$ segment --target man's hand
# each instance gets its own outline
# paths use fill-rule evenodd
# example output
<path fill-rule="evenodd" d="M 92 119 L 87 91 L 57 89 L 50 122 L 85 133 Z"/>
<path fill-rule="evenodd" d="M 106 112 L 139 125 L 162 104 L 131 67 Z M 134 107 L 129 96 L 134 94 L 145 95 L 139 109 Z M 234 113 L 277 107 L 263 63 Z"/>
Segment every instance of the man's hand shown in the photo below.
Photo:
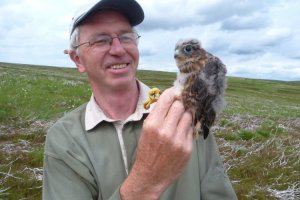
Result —
<path fill-rule="evenodd" d="M 192 125 L 192 118 L 190 113 L 185 111 L 182 103 L 176 99 L 174 88 L 172 88 L 165 91 L 158 100 L 155 107 L 144 122 L 142 133 L 138 146 L 136 160 L 129 175 L 122 185 L 120 189 L 121 198 L 124 200 L 129 199 L 131 200 L 136 199 L 145 199 L 149 200 L 154 199 L 158 199 L 163 192 L 167 189 L 167 187 L 179 177 L 187 163 L 191 155 L 192 150 L 193 132 Z"/>

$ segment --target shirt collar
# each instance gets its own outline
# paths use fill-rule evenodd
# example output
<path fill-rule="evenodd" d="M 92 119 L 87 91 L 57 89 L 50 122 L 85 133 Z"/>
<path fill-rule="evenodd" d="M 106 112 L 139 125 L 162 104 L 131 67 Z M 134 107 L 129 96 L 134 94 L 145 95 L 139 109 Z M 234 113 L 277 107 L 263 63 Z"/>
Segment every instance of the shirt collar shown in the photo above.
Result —
<path fill-rule="evenodd" d="M 93 93 L 86 107 L 85 120 L 85 126 L 86 131 L 93 129 L 96 126 L 103 121 L 111 122 L 115 122 L 118 120 L 114 120 L 107 117 L 102 110 L 95 101 Z M 149 98 L 148 93 L 148 92 L 150 88 L 143 83 L 137 80 L 140 93 L 139 91 L 139 97 L 136 108 L 135 112 L 128 117 L 123 123 L 125 123 L 129 121 L 137 121 L 141 119 L 142 119 L 143 115 L 148 113 L 153 109 L 153 105 L 147 110 L 143 107 L 143 103 Z"/>

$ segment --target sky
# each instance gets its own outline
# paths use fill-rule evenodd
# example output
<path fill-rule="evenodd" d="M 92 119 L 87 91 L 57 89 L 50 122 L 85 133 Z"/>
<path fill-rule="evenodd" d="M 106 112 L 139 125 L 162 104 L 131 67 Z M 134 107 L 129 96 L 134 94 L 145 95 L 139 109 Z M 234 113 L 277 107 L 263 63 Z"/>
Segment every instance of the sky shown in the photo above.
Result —
<path fill-rule="evenodd" d="M 173 57 L 175 44 L 179 39 L 194 38 L 200 40 L 203 48 L 221 59 L 226 66 L 228 71 L 227 75 L 238 77 L 292 81 L 300 81 L 300 0 L 163 0 L 137 0 L 143 8 L 145 13 L 145 21 L 136 28 L 141 36 L 139 43 L 140 58 L 139 69 L 177 72 L 177 68 Z M 0 62 L 4 62 L 64 67 L 75 67 L 67 55 L 63 54 L 63 50 L 69 47 L 69 27 L 73 15 L 79 7 L 89 2 L 96 2 L 94 0 L 0 0 Z"/>

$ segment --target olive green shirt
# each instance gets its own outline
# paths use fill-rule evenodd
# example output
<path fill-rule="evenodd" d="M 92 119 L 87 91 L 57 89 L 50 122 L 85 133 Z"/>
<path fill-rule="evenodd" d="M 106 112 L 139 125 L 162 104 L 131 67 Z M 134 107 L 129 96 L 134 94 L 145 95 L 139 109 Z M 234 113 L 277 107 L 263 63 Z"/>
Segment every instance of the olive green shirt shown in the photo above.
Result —
<path fill-rule="evenodd" d="M 86 129 L 86 112 L 87 104 L 83 105 L 71 112 L 67 114 L 50 128 L 47 134 L 45 147 L 43 189 L 43 200 L 116 200 L 120 199 L 119 190 L 120 186 L 127 176 L 126 167 L 129 172 L 134 162 L 136 149 L 140 135 L 143 121 L 147 115 L 147 111 L 143 110 L 142 103 L 145 100 L 148 88 L 139 82 L 140 90 L 140 97 L 138 103 L 136 112 L 127 120 L 121 126 L 122 133 L 120 142 L 116 125 L 120 122 L 107 119 L 99 120 L 95 126 L 93 125 Z M 194 141 L 192 156 L 182 174 L 163 194 L 160 199 L 165 200 L 233 200 L 237 199 L 228 177 L 224 169 L 213 134 L 210 134 L 206 140 L 200 138 Z M 122 152 L 122 142 L 126 152 Z"/>

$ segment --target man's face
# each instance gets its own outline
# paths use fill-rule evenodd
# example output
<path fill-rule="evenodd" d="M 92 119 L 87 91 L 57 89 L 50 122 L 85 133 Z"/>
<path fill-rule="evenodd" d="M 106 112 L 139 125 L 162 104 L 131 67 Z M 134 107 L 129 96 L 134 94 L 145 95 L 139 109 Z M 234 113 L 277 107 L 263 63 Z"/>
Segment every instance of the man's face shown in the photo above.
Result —
<path fill-rule="evenodd" d="M 114 38 L 109 49 L 103 51 L 88 45 L 83 45 L 79 47 L 79 55 L 73 56 L 72 58 L 75 62 L 80 72 L 86 72 L 89 77 L 91 85 L 94 90 L 101 89 L 103 92 L 103 89 L 112 91 L 113 90 L 123 90 L 135 84 L 135 76 L 138 64 L 139 56 L 138 48 L 136 44 L 123 46 L 120 42 L 118 38 Z M 126 18 L 118 12 L 110 11 L 103 11 L 94 14 L 90 17 L 79 27 L 80 41 L 79 43 L 87 42 L 100 35 L 108 35 L 112 37 L 116 37 L 123 33 L 133 31 L 131 26 Z"/>

